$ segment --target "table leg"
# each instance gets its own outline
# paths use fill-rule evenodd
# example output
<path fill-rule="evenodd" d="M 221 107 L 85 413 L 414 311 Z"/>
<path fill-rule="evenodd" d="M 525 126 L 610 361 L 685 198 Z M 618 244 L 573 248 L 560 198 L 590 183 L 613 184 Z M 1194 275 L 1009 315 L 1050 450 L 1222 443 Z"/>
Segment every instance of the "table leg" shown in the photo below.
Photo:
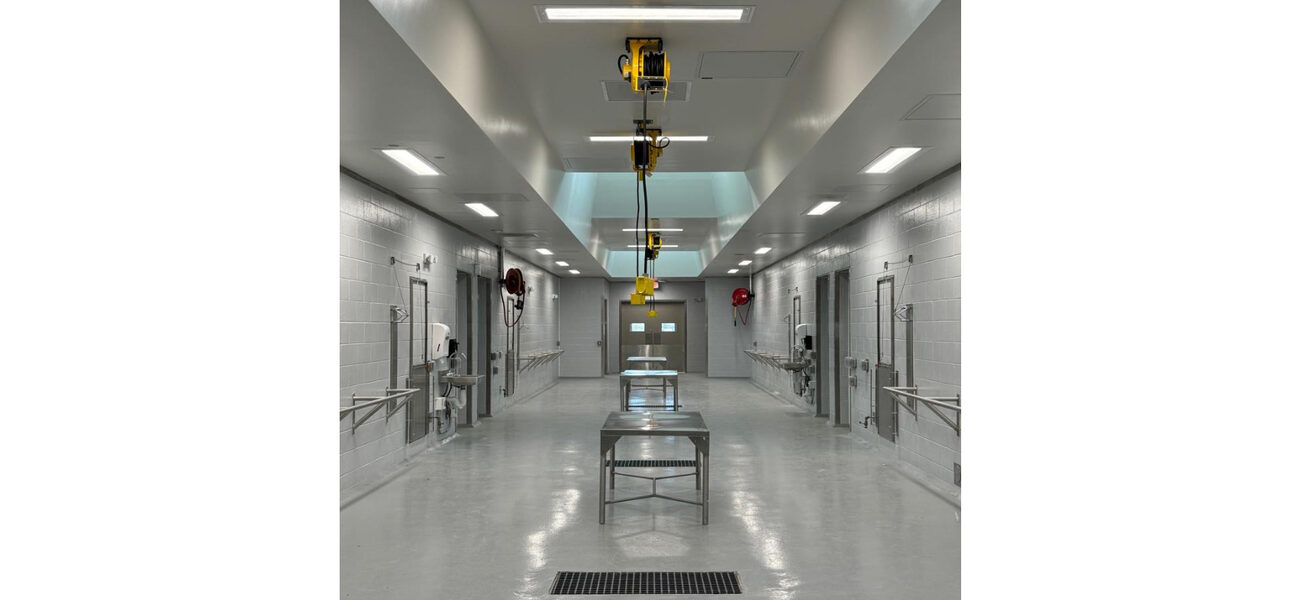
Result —
<path fill-rule="evenodd" d="M 674 389 L 673 396 L 673 410 L 677 412 L 680 408 L 679 401 L 679 394 L 678 381 L 675 377 L 672 382 L 672 385 Z"/>
<path fill-rule="evenodd" d="M 700 491 L 701 488 L 701 453 L 697 447 L 695 450 L 695 488 Z"/>
<path fill-rule="evenodd" d="M 605 524 L 606 498 L 606 493 L 605 486 L 606 482 L 605 459 L 606 455 L 602 448 L 600 459 L 600 466 L 599 470 L 600 474 L 600 481 L 598 499 L 598 507 L 600 511 L 599 518 L 599 524 Z"/>
<path fill-rule="evenodd" d="M 609 488 L 614 490 L 615 484 L 615 477 L 616 445 L 610 447 L 609 458 Z"/>
<path fill-rule="evenodd" d="M 625 412 L 629 410 L 630 404 L 630 394 L 631 380 L 625 380 L 623 386 L 623 393 L 622 410 Z"/>
<path fill-rule="evenodd" d="M 702 524 L 707 526 L 708 522 L 709 490 L 709 457 L 707 451 L 703 455 L 704 472 L 703 477 L 702 504 Z"/>

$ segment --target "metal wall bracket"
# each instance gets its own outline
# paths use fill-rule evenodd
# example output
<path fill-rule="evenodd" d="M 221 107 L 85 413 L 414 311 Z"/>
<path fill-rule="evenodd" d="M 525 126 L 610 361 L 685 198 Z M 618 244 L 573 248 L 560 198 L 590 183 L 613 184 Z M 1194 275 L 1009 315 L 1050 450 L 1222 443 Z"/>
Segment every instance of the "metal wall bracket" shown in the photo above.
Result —
<path fill-rule="evenodd" d="M 550 363 L 559 358 L 565 352 L 564 348 L 551 351 L 547 351 L 535 354 L 520 357 L 519 361 L 526 361 L 524 365 L 520 368 L 521 372 Z"/>
<path fill-rule="evenodd" d="M 894 261 L 896 266 L 899 262 L 904 262 L 910 265 L 913 263 L 913 255 L 909 254 L 904 261 Z M 884 269 L 887 270 L 890 268 L 890 261 L 884 261 Z"/>
<path fill-rule="evenodd" d="M 961 416 L 960 395 L 953 397 L 926 397 L 913 393 L 918 388 L 910 387 L 883 387 L 883 389 L 893 394 L 896 400 L 905 399 L 897 404 L 906 407 L 916 417 L 915 401 L 919 401 L 929 409 L 960 436 L 961 432 Z M 950 417 L 939 410 L 940 408 L 955 411 L 955 417 Z"/>
<path fill-rule="evenodd" d="M 383 397 L 371 396 L 362 396 L 352 395 L 353 406 L 340 408 L 340 420 L 350 415 L 353 417 L 352 431 L 355 435 L 356 430 L 380 410 L 387 407 L 385 421 L 409 402 L 411 395 L 421 390 L 417 389 L 387 389 Z M 372 409 L 358 420 L 355 413 L 367 408 Z"/>

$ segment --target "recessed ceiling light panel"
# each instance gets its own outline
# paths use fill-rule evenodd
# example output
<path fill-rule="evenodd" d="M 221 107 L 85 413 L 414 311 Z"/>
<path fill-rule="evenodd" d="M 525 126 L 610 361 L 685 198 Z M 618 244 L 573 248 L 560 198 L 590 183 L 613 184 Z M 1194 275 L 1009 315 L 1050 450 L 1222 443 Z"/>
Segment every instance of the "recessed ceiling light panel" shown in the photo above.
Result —
<path fill-rule="evenodd" d="M 618 143 L 630 143 L 635 139 L 640 140 L 645 139 L 639 136 L 623 135 L 589 135 L 587 141 L 599 143 L 609 142 Z M 710 136 L 704 135 L 683 135 L 679 136 L 669 135 L 661 135 L 660 138 L 666 138 L 671 142 L 707 142 Z"/>
<path fill-rule="evenodd" d="M 770 247 L 763 247 L 754 251 L 754 254 L 758 255 L 762 255 L 768 253 L 773 249 Z"/>
<path fill-rule="evenodd" d="M 815 216 L 822 215 L 826 213 L 841 203 L 840 201 L 823 201 L 810 210 L 806 214 Z"/>
<path fill-rule="evenodd" d="M 570 269 L 568 272 L 571 274 L 577 275 L 580 274 L 580 271 L 575 269 Z"/>
<path fill-rule="evenodd" d="M 883 174 L 888 173 L 919 152 L 924 148 L 918 147 L 894 147 L 889 149 L 878 157 L 864 168 L 862 173 L 867 174 Z"/>
<path fill-rule="evenodd" d="M 404 167 L 416 175 L 423 176 L 436 176 L 441 174 L 432 164 L 421 156 L 410 150 L 403 148 L 384 148 L 379 151 L 386 156 Z"/>
<path fill-rule="evenodd" d="M 747 266 L 751 264 L 753 260 L 743 260 L 738 263 L 739 266 Z"/>
<path fill-rule="evenodd" d="M 554 253 L 550 250 L 546 248 L 537 248 L 536 251 L 541 254 L 544 255 L 549 256 L 553 254 Z"/>
<path fill-rule="evenodd" d="M 732 268 L 727 271 L 728 274 L 734 274 L 738 272 L 740 270 L 737 268 Z"/>
<path fill-rule="evenodd" d="M 607 6 L 594 5 L 582 6 L 550 5 L 540 5 L 535 7 L 539 21 L 544 23 L 569 22 L 701 22 L 740 23 L 749 22 L 752 17 L 753 6 Z"/>
<path fill-rule="evenodd" d="M 568 267 L 569 265 L 570 264 L 565 261 L 556 261 L 556 265 L 562 267 Z"/>
<path fill-rule="evenodd" d="M 465 206 L 484 217 L 495 217 L 500 216 L 494 210 L 482 203 L 466 203 Z"/>

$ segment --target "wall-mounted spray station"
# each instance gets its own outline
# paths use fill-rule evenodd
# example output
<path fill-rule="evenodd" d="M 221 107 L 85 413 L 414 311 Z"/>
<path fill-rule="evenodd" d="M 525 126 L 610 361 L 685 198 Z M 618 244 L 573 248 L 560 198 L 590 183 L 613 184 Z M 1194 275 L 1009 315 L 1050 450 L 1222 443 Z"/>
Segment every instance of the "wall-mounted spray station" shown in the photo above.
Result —
<path fill-rule="evenodd" d="M 408 353 L 408 367 L 405 388 L 415 390 L 407 404 L 407 428 L 406 442 L 411 443 L 423 438 L 431 431 L 441 434 L 449 432 L 455 421 L 453 412 L 463 400 L 454 397 L 449 404 L 447 392 L 438 393 L 443 383 L 440 378 L 449 371 L 449 358 L 455 351 L 457 343 L 451 336 L 451 330 L 446 324 L 429 322 L 429 281 L 412 275 L 409 279 L 409 302 L 406 306 L 390 305 L 390 346 L 389 389 L 397 389 L 399 376 L 399 328 L 401 323 L 407 323 Z M 417 272 L 428 269 L 435 259 L 426 254 L 422 263 L 407 263 L 390 256 L 390 265 L 412 266 Z M 401 298 L 395 272 L 394 286 Z"/>
<path fill-rule="evenodd" d="M 519 341 L 520 329 L 519 324 L 523 316 L 527 286 L 521 270 L 517 268 L 512 268 L 505 272 L 505 277 L 499 281 L 504 324 L 506 329 L 505 372 L 503 395 L 508 396 L 514 394 L 519 366 Z"/>
<path fill-rule="evenodd" d="M 816 371 L 816 351 L 814 329 L 810 323 L 800 323 L 794 326 L 794 342 L 791 348 L 791 361 L 802 364 L 804 368 L 792 373 L 795 394 L 804 398 L 805 402 L 812 403 L 815 398 L 817 382 Z"/>

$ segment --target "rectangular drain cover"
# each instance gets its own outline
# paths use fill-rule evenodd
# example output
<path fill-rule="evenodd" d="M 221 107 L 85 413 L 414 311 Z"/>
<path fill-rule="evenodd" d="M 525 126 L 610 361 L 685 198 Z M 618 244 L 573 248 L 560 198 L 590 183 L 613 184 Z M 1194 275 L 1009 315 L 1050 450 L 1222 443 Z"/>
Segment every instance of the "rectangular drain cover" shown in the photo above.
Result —
<path fill-rule="evenodd" d="M 691 459 L 630 459 L 626 460 L 615 460 L 614 467 L 640 468 L 661 467 L 692 467 L 696 466 L 695 461 Z M 605 464 L 609 465 L 609 460 L 605 460 Z"/>
<path fill-rule="evenodd" d="M 741 594 L 737 572 L 584 572 L 562 571 L 557 573 L 549 593 L 553 595 L 656 594 Z"/>

